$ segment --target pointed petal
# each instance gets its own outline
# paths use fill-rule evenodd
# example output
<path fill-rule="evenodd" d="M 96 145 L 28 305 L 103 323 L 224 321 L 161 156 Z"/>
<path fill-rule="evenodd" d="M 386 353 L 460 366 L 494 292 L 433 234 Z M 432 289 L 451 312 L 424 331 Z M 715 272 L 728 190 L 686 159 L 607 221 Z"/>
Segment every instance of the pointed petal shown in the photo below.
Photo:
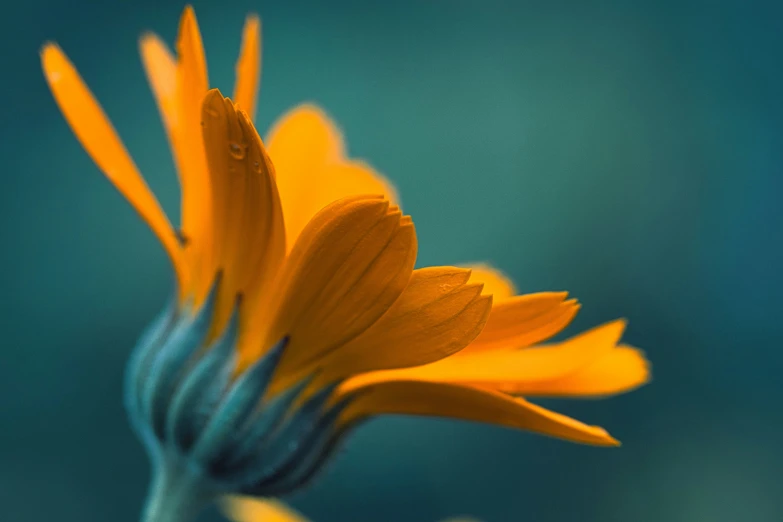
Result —
<path fill-rule="evenodd" d="M 529 396 L 597 398 L 624 393 L 643 385 L 650 380 L 650 366 L 642 351 L 628 346 L 621 345 L 596 361 L 574 372 L 559 379 L 530 381 L 517 384 L 504 390 L 510 393 Z M 557 348 L 545 348 L 545 350 L 557 350 Z"/>
<path fill-rule="evenodd" d="M 177 128 L 174 152 L 179 167 L 182 192 L 182 231 L 188 242 L 188 252 L 194 264 L 193 291 L 196 306 L 204 298 L 215 272 L 214 260 L 208 258 L 212 248 L 211 225 L 212 217 L 211 213 L 210 180 L 208 173 L 200 123 L 202 103 L 208 89 L 207 65 L 201 36 L 193 9 L 187 5 L 181 18 L 176 46 L 178 58 L 177 71 Z"/>
<path fill-rule="evenodd" d="M 203 140 L 208 164 L 212 190 L 211 204 L 213 216 L 211 235 L 213 239 L 212 257 L 216 268 L 223 269 L 225 275 L 213 325 L 214 331 L 220 331 L 229 317 L 236 295 L 241 293 L 246 296 L 249 310 L 243 317 L 243 324 L 258 320 L 254 310 L 260 298 L 269 291 L 285 255 L 285 238 L 281 207 L 274 180 L 274 169 L 261 141 L 246 113 L 237 110 L 231 100 L 223 97 L 215 88 L 205 97 L 202 118 Z"/>
<path fill-rule="evenodd" d="M 317 214 L 299 238 L 291 253 L 280 278 L 282 302 L 276 307 L 278 311 L 267 340 L 290 334 L 290 343 L 279 369 L 280 379 L 276 384 L 284 387 L 342 345 L 352 340 L 378 320 L 400 296 L 410 279 L 416 256 L 416 239 L 413 223 L 402 224 L 400 212 L 389 207 L 388 202 L 380 198 L 358 197 L 338 201 Z"/>
<path fill-rule="evenodd" d="M 620 444 L 600 427 L 588 425 L 520 399 L 496 392 L 457 385 L 417 381 L 385 381 L 354 388 L 349 379 L 340 390 L 357 392 L 357 397 L 344 414 L 341 420 L 346 425 L 366 417 L 382 414 L 403 414 L 452 418 L 485 423 L 520 429 L 576 442 L 604 446 L 614 446 Z"/>
<path fill-rule="evenodd" d="M 481 351 L 502 348 L 519 348 L 541 342 L 559 332 L 568 325 L 577 313 L 579 306 L 575 299 L 566 300 L 567 292 L 543 292 L 508 298 L 494 305 L 486 326 L 476 341 L 466 348 L 465 352 Z"/>
<path fill-rule="evenodd" d="M 317 385 L 362 372 L 422 365 L 441 359 L 457 352 L 469 344 L 481 331 L 490 313 L 492 298 L 481 294 L 481 285 L 467 284 L 470 274 L 469 270 L 452 267 L 429 267 L 414 271 L 409 283 L 399 298 L 378 321 L 352 341 L 339 348 L 325 361 L 322 373 L 316 381 Z"/>
<path fill-rule="evenodd" d="M 221 507 L 226 516 L 235 522 L 308 522 L 308 520 L 281 502 L 270 499 L 259 500 L 248 497 L 231 496 L 221 502 Z"/>
<path fill-rule="evenodd" d="M 427 365 L 388 372 L 383 378 L 412 379 L 454 383 L 476 386 L 522 395 L 521 389 L 529 389 L 537 383 L 549 383 L 561 380 L 601 360 L 614 350 L 623 332 L 625 325 L 624 321 L 615 321 L 585 332 L 559 344 L 545 347 L 533 347 L 521 350 L 500 349 L 466 353 L 462 351 L 452 357 Z M 361 382 L 379 379 L 379 375 L 367 374 L 356 378 Z"/>
<path fill-rule="evenodd" d="M 49 86 L 64 116 L 84 148 L 106 176 L 132 205 L 156 235 L 169 256 L 174 267 L 180 288 L 184 288 L 187 278 L 186 267 L 182 258 L 182 251 L 172 226 L 135 165 L 108 118 L 74 67 L 59 47 L 54 44 L 46 44 L 41 53 L 42 66 Z"/>
<path fill-rule="evenodd" d="M 511 279 L 499 270 L 486 264 L 477 264 L 468 266 L 471 270 L 471 275 L 470 282 L 475 283 L 483 283 L 484 287 L 483 292 L 486 295 L 493 295 L 494 299 L 493 302 L 498 303 L 503 299 L 510 298 L 516 294 L 516 289 Z"/>
<path fill-rule="evenodd" d="M 292 241 L 298 236 L 312 217 L 319 211 L 331 203 L 343 197 L 365 194 L 381 194 L 393 203 L 397 200 L 396 192 L 389 182 L 365 163 L 347 159 L 342 136 L 336 126 L 320 108 L 310 105 L 303 105 L 292 110 L 275 123 L 268 137 L 269 153 L 276 166 L 278 185 L 282 199 L 288 237 Z M 302 154 L 301 150 L 307 150 L 308 154 Z"/>
<path fill-rule="evenodd" d="M 177 65 L 176 60 L 164 42 L 156 35 L 152 33 L 147 33 L 140 39 L 139 46 L 143 64 L 146 74 L 173 149 L 177 146 L 175 134 L 178 128 L 177 89 Z"/>
<path fill-rule="evenodd" d="M 236 67 L 236 82 L 234 94 L 234 102 L 249 115 L 251 120 L 255 120 L 257 98 L 259 88 L 261 64 L 260 19 L 255 15 L 249 15 L 246 20 L 242 40 L 240 55 Z"/>

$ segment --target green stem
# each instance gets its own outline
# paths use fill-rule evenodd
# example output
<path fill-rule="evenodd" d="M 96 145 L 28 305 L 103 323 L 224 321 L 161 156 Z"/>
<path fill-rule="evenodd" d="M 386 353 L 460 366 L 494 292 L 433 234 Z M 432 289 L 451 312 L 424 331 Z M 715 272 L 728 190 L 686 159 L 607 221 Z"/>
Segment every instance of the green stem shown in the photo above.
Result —
<path fill-rule="evenodd" d="M 153 468 L 153 477 L 140 522 L 189 522 L 195 518 L 197 514 L 213 500 L 215 495 L 211 493 L 205 481 L 201 475 L 169 459 L 163 459 Z"/>

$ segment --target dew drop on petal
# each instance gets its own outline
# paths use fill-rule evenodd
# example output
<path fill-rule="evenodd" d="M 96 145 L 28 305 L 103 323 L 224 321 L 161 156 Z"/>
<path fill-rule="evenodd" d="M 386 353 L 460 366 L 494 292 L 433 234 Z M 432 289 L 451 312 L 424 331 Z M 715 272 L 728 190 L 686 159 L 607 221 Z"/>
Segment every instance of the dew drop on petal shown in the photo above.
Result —
<path fill-rule="evenodd" d="M 245 147 L 241 145 L 234 142 L 229 142 L 229 150 L 232 157 L 239 160 L 243 159 L 245 156 Z"/>

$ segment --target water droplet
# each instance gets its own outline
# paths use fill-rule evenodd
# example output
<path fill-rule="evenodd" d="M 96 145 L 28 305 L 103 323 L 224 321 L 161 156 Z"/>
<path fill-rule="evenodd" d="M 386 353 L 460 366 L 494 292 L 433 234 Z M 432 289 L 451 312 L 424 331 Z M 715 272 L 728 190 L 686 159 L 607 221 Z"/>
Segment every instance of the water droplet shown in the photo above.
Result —
<path fill-rule="evenodd" d="M 253 164 L 254 167 L 257 173 L 261 173 L 262 171 L 261 167 L 258 161 L 254 161 Z"/>
<path fill-rule="evenodd" d="M 230 153 L 235 159 L 242 160 L 245 156 L 245 151 L 246 147 L 242 145 L 238 144 L 234 142 L 229 142 L 229 149 Z"/>
<path fill-rule="evenodd" d="M 206 107 L 205 111 L 209 116 L 213 118 L 218 119 L 220 118 L 220 113 L 216 110 L 210 107 Z"/>

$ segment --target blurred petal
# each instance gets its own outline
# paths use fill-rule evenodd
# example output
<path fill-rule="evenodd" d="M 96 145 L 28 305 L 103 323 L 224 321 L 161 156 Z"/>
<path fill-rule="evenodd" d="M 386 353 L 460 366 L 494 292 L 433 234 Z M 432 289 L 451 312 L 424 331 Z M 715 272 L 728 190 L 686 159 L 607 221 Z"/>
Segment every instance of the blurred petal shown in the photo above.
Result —
<path fill-rule="evenodd" d="M 279 501 L 271 499 L 260 500 L 248 497 L 240 497 L 232 496 L 224 500 L 221 504 L 223 511 L 227 517 L 235 522 L 309 522 L 303 516 Z"/>
<path fill-rule="evenodd" d="M 354 392 L 357 396 L 344 413 L 341 421 L 346 425 L 366 417 L 382 414 L 401 414 L 444 417 L 485 423 L 520 429 L 581 443 L 605 446 L 615 446 L 620 444 L 600 427 L 588 425 L 520 399 L 493 391 L 457 385 L 419 381 L 383 381 L 356 387 L 349 380 L 340 389 L 341 393 Z"/>
<path fill-rule="evenodd" d="M 280 277 L 280 295 L 283 301 L 275 307 L 277 311 L 266 345 L 287 335 L 291 339 L 276 374 L 276 384 L 286 386 L 336 349 L 354 339 L 379 319 L 399 297 L 410 279 L 416 256 L 417 245 L 413 224 L 401 222 L 401 213 L 382 198 L 356 197 L 338 201 L 321 211 L 307 226 L 293 248 Z"/>
<path fill-rule="evenodd" d="M 280 192 L 285 216 L 287 236 L 291 242 L 298 236 L 312 217 L 320 210 L 340 198 L 364 194 L 380 194 L 393 203 L 397 200 L 396 192 L 389 182 L 369 166 L 361 162 L 347 159 L 341 134 L 335 125 L 320 108 L 310 105 L 302 105 L 290 111 L 273 125 L 267 141 L 270 155 L 276 167 L 278 185 Z"/>
<path fill-rule="evenodd" d="M 175 152 L 179 146 L 176 133 L 178 132 L 177 85 L 177 64 L 175 59 L 164 42 L 155 34 L 147 33 L 141 39 L 139 44 L 143 65 L 166 130 L 177 162 L 179 162 L 179 155 Z"/>
<path fill-rule="evenodd" d="M 53 44 L 46 44 L 42 50 L 41 55 L 42 64 L 48 84 L 66 120 L 86 151 L 106 176 L 132 205 L 156 235 L 171 259 L 180 287 L 184 288 L 187 279 L 186 268 L 179 243 L 170 222 L 139 172 L 108 118 L 74 67 L 59 47 Z"/>
<path fill-rule="evenodd" d="M 585 397 L 589 398 L 604 397 L 630 391 L 648 382 L 650 378 L 649 364 L 642 351 L 628 346 L 619 346 L 594 362 L 587 365 L 576 371 L 558 379 L 529 381 L 516 383 L 502 390 L 507 392 L 527 396 L 568 397 Z M 543 348 L 542 350 L 559 350 L 559 348 Z M 534 350 L 523 350 L 524 354 Z"/>
<path fill-rule="evenodd" d="M 477 264 L 468 266 L 471 270 L 470 282 L 475 283 L 484 283 L 483 293 L 486 295 L 493 295 L 495 304 L 499 303 L 503 299 L 510 298 L 516 294 L 516 289 L 512 281 L 503 273 L 497 269 L 485 264 Z"/>
<path fill-rule="evenodd" d="M 458 351 L 470 343 L 481 331 L 489 315 L 492 301 L 490 297 L 481 295 L 481 285 L 467 283 L 470 274 L 469 270 L 451 267 L 431 267 L 414 270 L 408 285 L 399 298 L 379 320 L 356 338 L 334 352 L 324 363 L 324 369 L 319 379 L 314 384 L 315 388 L 336 379 L 367 371 L 423 365 L 444 358 Z"/>
<path fill-rule="evenodd" d="M 465 349 L 465 353 L 503 348 L 520 348 L 541 342 L 555 335 L 568 325 L 577 313 L 579 306 L 575 299 L 566 300 L 567 292 L 543 292 L 512 297 L 506 299 L 494 305 L 486 326 L 477 340 Z"/>
<path fill-rule="evenodd" d="M 236 67 L 236 82 L 234 94 L 234 102 L 250 116 L 251 120 L 255 120 L 257 98 L 259 88 L 261 64 L 260 19 L 255 14 L 247 17 L 243 32 L 241 52 Z"/>
<path fill-rule="evenodd" d="M 220 332 L 228 319 L 238 294 L 245 294 L 250 306 L 256 303 L 259 296 L 268 293 L 285 256 L 285 238 L 281 207 L 274 180 L 273 167 L 266 153 L 260 138 L 246 114 L 238 111 L 230 99 L 224 98 L 216 88 L 209 92 L 204 101 L 202 118 L 203 139 L 211 179 L 213 218 L 213 257 L 216 266 L 224 271 L 213 326 L 214 331 Z M 252 312 L 243 315 L 243 323 L 254 318 Z"/>

